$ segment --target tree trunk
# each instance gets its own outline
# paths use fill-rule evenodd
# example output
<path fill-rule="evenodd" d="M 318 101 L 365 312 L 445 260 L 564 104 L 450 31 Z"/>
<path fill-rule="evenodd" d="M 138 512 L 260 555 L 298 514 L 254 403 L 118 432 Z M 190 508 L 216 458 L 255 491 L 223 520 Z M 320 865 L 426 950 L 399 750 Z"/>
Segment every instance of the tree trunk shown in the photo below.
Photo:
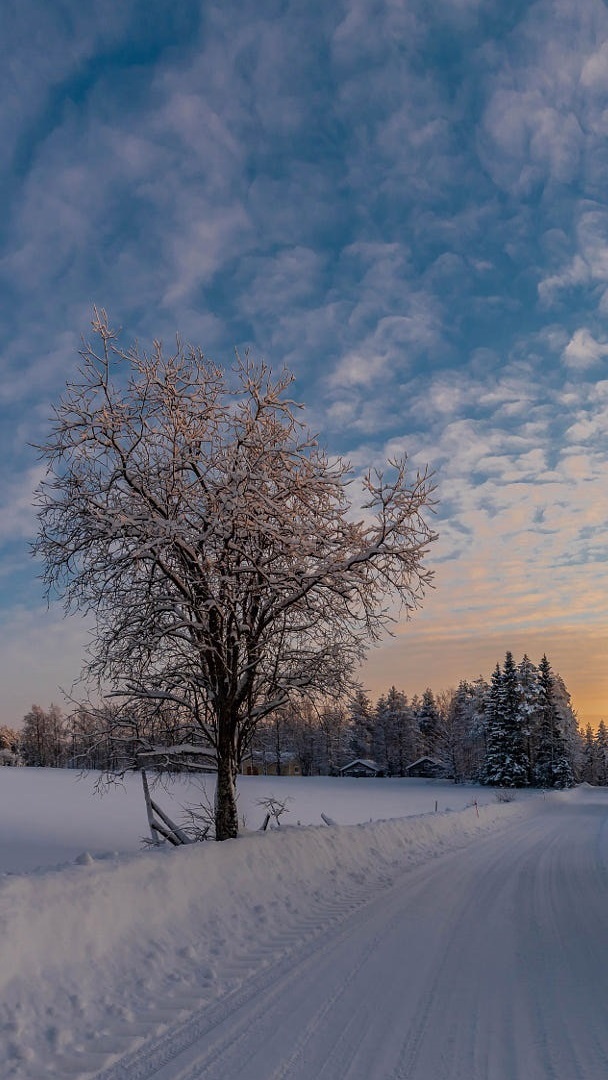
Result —
<path fill-rule="evenodd" d="M 220 736 L 218 741 L 217 762 L 217 781 L 215 805 L 215 832 L 217 842 L 238 837 L 238 819 L 236 797 L 236 776 L 237 772 L 236 755 L 231 737 Z"/>

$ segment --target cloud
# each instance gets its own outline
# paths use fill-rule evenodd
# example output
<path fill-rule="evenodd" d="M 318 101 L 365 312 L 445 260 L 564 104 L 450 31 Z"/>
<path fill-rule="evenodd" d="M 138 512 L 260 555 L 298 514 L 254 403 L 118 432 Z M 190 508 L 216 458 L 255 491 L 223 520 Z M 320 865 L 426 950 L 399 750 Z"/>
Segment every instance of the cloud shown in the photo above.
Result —
<path fill-rule="evenodd" d="M 516 194 L 526 195 L 537 185 L 550 181 L 569 183 L 577 172 L 583 145 L 583 133 L 576 117 L 559 111 L 545 103 L 543 95 L 537 92 L 501 89 L 496 91 L 486 110 L 483 121 L 483 133 L 480 149 L 493 178 L 498 185 Z"/>
<path fill-rule="evenodd" d="M 31 539 L 36 531 L 36 510 L 34 506 L 33 492 L 45 474 L 45 469 L 39 466 L 31 468 L 16 476 L 6 477 L 0 486 L 0 545 L 10 541 Z"/>
<path fill-rule="evenodd" d="M 489 92 L 479 131 L 479 148 L 482 161 L 497 185 L 514 195 L 526 197 L 541 188 L 594 178 L 596 150 L 604 136 L 603 109 L 591 90 L 596 90 L 602 55 L 596 46 L 608 29 L 606 13 L 598 5 L 586 4 L 578 8 L 536 0 L 510 34 L 484 56 L 489 68 L 485 81 Z"/>
<path fill-rule="evenodd" d="M 608 217 L 606 211 L 585 201 L 576 207 L 576 227 L 574 241 L 576 248 L 574 255 L 562 265 L 557 272 L 545 275 L 539 282 L 538 289 L 540 300 L 548 306 L 559 302 L 564 291 L 591 287 L 590 298 L 602 313 L 608 304 Z"/>
<path fill-rule="evenodd" d="M 549 275 L 539 282 L 538 289 L 540 298 L 548 304 L 552 303 L 556 297 L 562 290 L 576 288 L 587 284 L 591 279 L 592 275 L 590 266 L 582 255 L 576 254 L 572 260 L 562 269 L 557 273 Z"/>
<path fill-rule="evenodd" d="M 500 16 L 488 8 L 480 19 L 473 3 L 405 4 L 384 0 L 354 0 L 346 6 L 286 4 L 280 12 L 252 3 L 158 8 L 158 20 L 142 19 L 140 3 L 109 0 L 102 14 L 69 0 L 60 13 L 36 0 L 25 0 L 8 15 L 0 86 L 9 105 L 0 121 L 7 161 L 5 223 L 0 242 L 2 356 L 0 448 L 5 463 L 4 580 L 25 563 L 25 538 L 33 523 L 28 501 L 35 476 L 26 440 L 37 441 L 53 402 L 77 362 L 79 331 L 86 331 L 92 302 L 106 306 L 129 340 L 182 335 L 225 363 L 236 343 L 297 374 L 296 395 L 308 403 L 307 418 L 334 453 L 345 452 L 359 469 L 391 452 L 409 451 L 412 466 L 434 465 L 441 497 L 436 520 L 438 584 L 415 626 L 431 651 L 436 641 L 481 641 L 486 633 L 542 632 L 564 619 L 600 627 L 607 579 L 602 549 L 608 394 L 602 321 L 608 307 L 608 241 L 605 70 L 608 12 L 594 1 L 539 0 Z M 25 621 L 14 622 L 30 649 Z"/>
<path fill-rule="evenodd" d="M 415 446 L 414 465 L 430 460 L 437 470 L 439 505 L 435 524 L 440 536 L 429 557 L 437 572 L 436 590 L 429 594 L 423 611 L 415 616 L 415 628 L 403 628 L 404 635 L 422 633 L 429 649 L 435 649 L 450 667 L 441 640 L 481 640 L 489 627 L 507 642 L 524 628 L 539 640 L 566 620 L 572 625 L 594 625 L 598 634 L 605 622 L 605 594 L 608 584 L 604 537 L 608 525 L 604 497 L 606 458 L 606 395 L 601 383 L 578 381 L 567 389 L 554 377 L 550 383 L 537 371 L 521 366 L 494 384 L 492 371 L 481 377 L 451 375 L 458 387 L 457 408 L 462 414 L 449 420 L 433 404 L 439 387 L 449 402 L 449 386 L 440 375 L 411 400 L 403 418 L 403 437 L 394 437 L 384 445 L 384 456 Z M 522 409 L 510 409 L 513 402 L 522 404 Z"/>
<path fill-rule="evenodd" d="M 302 245 L 286 246 L 271 254 L 252 256 L 243 259 L 241 270 L 247 277 L 247 286 L 243 291 L 241 303 L 254 324 L 270 317 L 283 321 L 299 315 L 302 310 L 309 312 L 311 303 L 316 304 L 323 279 L 325 260 L 324 253 Z"/>
<path fill-rule="evenodd" d="M 98 8 L 70 2 L 61 9 L 33 0 L 22 1 L 4 12 L 2 40 L 0 44 L 0 91 L 6 107 L 1 112 L 0 127 L 4 156 L 11 156 L 21 147 L 28 147 L 28 155 L 46 131 L 52 116 L 58 113 L 85 77 L 87 66 L 100 51 L 110 50 L 118 44 L 129 28 L 132 16 L 129 6 L 118 0 L 107 0 L 102 11 Z"/>
<path fill-rule="evenodd" d="M 597 341 L 587 328 L 583 327 L 576 330 L 562 354 L 563 359 L 566 366 L 575 370 L 585 370 L 596 365 L 604 357 L 608 355 L 608 344 Z"/>
<path fill-rule="evenodd" d="M 600 93 L 604 92 L 608 87 L 608 42 L 603 42 L 599 48 L 586 58 L 583 64 L 581 72 L 581 83 L 582 85 Z"/>

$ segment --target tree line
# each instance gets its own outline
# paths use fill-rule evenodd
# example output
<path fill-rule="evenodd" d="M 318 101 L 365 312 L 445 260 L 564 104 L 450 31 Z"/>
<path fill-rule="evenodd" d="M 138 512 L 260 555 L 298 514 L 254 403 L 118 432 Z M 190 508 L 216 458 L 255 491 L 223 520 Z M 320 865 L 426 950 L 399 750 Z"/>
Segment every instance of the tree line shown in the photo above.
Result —
<path fill-rule="evenodd" d="M 537 666 L 525 655 L 518 665 L 508 651 L 502 665 L 498 663 L 489 682 L 481 677 L 471 683 L 463 679 L 456 689 L 435 693 L 429 688 L 411 699 L 393 686 L 374 703 L 360 691 L 346 707 L 328 709 L 316 723 L 311 713 L 292 710 L 269 721 L 257 731 L 258 753 L 263 752 L 279 772 L 284 752 L 295 752 L 305 773 L 335 772 L 352 757 L 372 760 L 386 776 L 407 776 L 408 766 L 425 756 L 436 760 L 456 782 L 471 781 L 502 787 L 568 787 L 580 780 L 603 784 L 608 782 L 608 756 L 606 744 L 606 725 L 602 723 L 596 735 L 589 729 L 583 740 L 570 696 L 560 675 L 553 671 L 545 655 Z"/>
<path fill-rule="evenodd" d="M 595 733 L 589 725 L 582 734 L 566 686 L 545 655 L 537 666 L 525 655 L 518 665 L 509 651 L 502 664 L 497 664 L 490 679 L 462 680 L 456 688 L 435 692 L 429 688 L 410 698 L 393 686 L 374 702 L 361 689 L 346 702 L 279 707 L 257 726 L 244 753 L 259 771 L 287 772 L 295 760 L 302 775 L 334 775 L 353 758 L 371 759 L 385 776 L 406 776 L 408 766 L 425 755 L 442 764 L 455 782 L 470 781 L 501 787 L 568 787 L 577 781 L 608 785 L 608 728 L 603 720 Z M 140 753 L 159 747 L 203 746 L 199 730 L 172 703 L 131 706 L 110 705 L 94 710 L 79 707 L 66 717 L 55 704 L 46 710 L 34 704 L 19 731 L 0 727 L 0 746 L 19 754 L 24 765 L 93 768 L 112 774 L 136 767 Z"/>

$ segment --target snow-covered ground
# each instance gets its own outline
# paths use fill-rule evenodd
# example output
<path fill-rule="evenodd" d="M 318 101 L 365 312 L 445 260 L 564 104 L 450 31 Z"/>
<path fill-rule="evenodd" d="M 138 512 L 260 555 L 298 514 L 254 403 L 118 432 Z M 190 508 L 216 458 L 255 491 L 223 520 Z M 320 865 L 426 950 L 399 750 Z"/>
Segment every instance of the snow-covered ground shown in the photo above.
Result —
<path fill-rule="evenodd" d="M 245 833 L 238 841 L 141 852 L 138 848 L 147 828 L 139 783 L 93 798 L 90 777 L 77 782 L 71 773 L 6 769 L 0 780 L 0 1077 L 27 1080 L 40 1077 L 181 1080 L 400 1080 L 604 1080 L 608 1073 L 608 1036 L 605 1023 L 608 886 L 608 791 L 583 788 L 564 794 L 522 796 L 500 805 L 489 791 L 420 781 L 247 778 L 241 783 L 240 808 L 250 829 L 264 817 L 258 802 L 264 795 L 291 796 L 290 826 L 269 833 Z M 157 797 L 166 808 L 191 801 L 184 783 Z M 318 825 L 322 811 L 340 824 Z"/>
<path fill-rule="evenodd" d="M 95 794 L 98 774 L 49 769 L 5 769 L 0 770 L 0 873 L 27 871 L 71 861 L 86 851 L 94 855 L 142 851 L 142 840 L 149 835 L 140 775 L 127 775 L 124 784 L 102 788 L 103 795 Z M 439 811 L 462 809 L 476 800 L 481 804 L 496 802 L 492 791 L 426 780 L 298 778 L 270 777 L 238 777 L 239 817 L 247 830 L 257 830 L 266 815 L 260 802 L 271 795 L 286 802 L 287 812 L 281 819 L 283 825 L 322 824 L 321 812 L 342 825 L 429 813 L 437 807 Z M 196 779 L 183 777 L 154 789 L 153 796 L 178 824 L 186 807 L 199 805 L 205 799 L 213 801 L 214 777 Z"/>

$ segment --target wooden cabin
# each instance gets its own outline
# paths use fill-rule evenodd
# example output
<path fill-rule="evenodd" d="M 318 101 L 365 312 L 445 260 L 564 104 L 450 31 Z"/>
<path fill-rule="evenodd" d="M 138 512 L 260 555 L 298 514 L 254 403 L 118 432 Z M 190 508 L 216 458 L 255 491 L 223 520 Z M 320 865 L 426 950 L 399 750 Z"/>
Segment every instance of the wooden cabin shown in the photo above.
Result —
<path fill-rule="evenodd" d="M 406 776 L 431 779 L 447 779 L 452 778 L 450 768 L 443 762 L 429 756 L 423 756 L 406 767 L 405 772 Z"/>
<path fill-rule="evenodd" d="M 383 776 L 384 773 L 379 764 L 371 759 L 357 758 L 347 764 L 339 769 L 339 775 L 349 777 L 374 777 Z"/>

